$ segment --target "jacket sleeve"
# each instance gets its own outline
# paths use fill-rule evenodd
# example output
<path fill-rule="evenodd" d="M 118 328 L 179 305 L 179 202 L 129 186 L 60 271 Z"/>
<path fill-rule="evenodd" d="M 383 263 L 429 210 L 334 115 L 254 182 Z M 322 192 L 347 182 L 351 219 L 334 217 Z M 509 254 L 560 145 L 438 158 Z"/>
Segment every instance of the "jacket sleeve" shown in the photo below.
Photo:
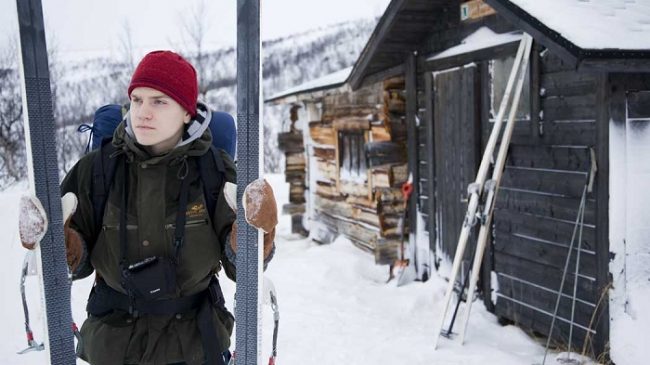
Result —
<path fill-rule="evenodd" d="M 221 257 L 222 265 L 227 276 L 234 281 L 236 280 L 236 274 L 235 265 L 236 261 L 230 247 L 230 234 L 232 230 L 232 226 L 236 219 L 236 213 L 231 209 L 226 200 L 224 189 L 222 188 L 218 197 L 212 221 L 214 230 L 217 234 L 219 238 L 219 245 L 221 252 Z M 226 152 L 219 150 L 225 167 L 224 186 L 226 182 L 237 184 L 235 164 Z"/>
<path fill-rule="evenodd" d="M 94 231 L 96 233 L 91 196 L 92 162 L 96 151 L 85 156 L 77 162 L 65 177 L 61 185 L 61 195 L 71 192 L 77 196 L 78 202 L 77 208 L 71 219 L 69 227 L 75 230 L 81 236 L 83 243 L 83 253 L 81 262 L 72 274 L 73 280 L 81 279 L 90 275 L 94 270 L 90 261 L 90 253 L 88 248 L 88 244 L 92 239 Z"/>

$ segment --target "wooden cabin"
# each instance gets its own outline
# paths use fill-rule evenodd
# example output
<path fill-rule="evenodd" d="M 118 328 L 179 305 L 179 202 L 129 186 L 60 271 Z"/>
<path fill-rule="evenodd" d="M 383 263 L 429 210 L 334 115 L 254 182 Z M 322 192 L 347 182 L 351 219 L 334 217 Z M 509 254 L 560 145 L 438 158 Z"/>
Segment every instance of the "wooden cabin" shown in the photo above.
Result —
<path fill-rule="evenodd" d="M 279 147 L 286 154 L 285 167 L 286 181 L 291 183 L 290 202 L 282 211 L 292 215 L 292 231 L 306 233 L 308 226 L 313 240 L 322 243 L 330 243 L 337 235 L 344 235 L 360 248 L 373 254 L 378 264 L 390 264 L 396 259 L 402 240 L 402 230 L 406 227 L 404 215 L 405 204 L 400 188 L 407 178 L 405 111 L 403 78 L 399 76 L 368 85 L 353 91 L 345 83 L 350 73 L 350 68 L 293 88 L 269 98 L 267 102 L 290 104 L 291 129 L 279 134 Z M 302 127 L 296 127 L 300 114 L 303 120 Z"/>
<path fill-rule="evenodd" d="M 320 191 L 312 208 L 318 220 L 339 233 L 356 236 L 352 225 L 374 227 L 377 236 L 358 235 L 355 241 L 361 248 L 397 247 L 381 217 L 397 218 L 380 210 L 376 191 L 383 189 L 392 193 L 409 173 L 416 183 L 409 226 L 412 242 L 428 241 L 439 275 L 447 277 L 467 206 L 467 186 L 474 180 L 523 32 L 530 34 L 535 40 L 504 174 L 497 197 L 490 243 L 484 259 L 480 284 L 484 305 L 505 323 L 514 323 L 533 334 L 548 335 L 583 192 L 588 185 L 580 243 L 574 245 L 552 337 L 558 348 L 566 347 L 571 332 L 574 352 L 584 348 L 589 356 L 625 363 L 630 351 L 648 351 L 641 337 L 622 334 L 631 330 L 641 332 L 650 318 L 645 313 L 650 262 L 650 168 L 650 36 L 650 10 L 646 4 L 622 0 L 603 2 L 572 0 L 392 0 L 345 82 L 336 85 L 328 96 L 313 98 L 307 93 L 302 100 L 321 112 L 309 115 L 310 127 L 306 146 L 318 140 L 326 149 L 307 158 L 323 165 L 328 180 L 321 184 L 308 173 L 309 191 Z M 353 189 L 342 178 L 350 123 L 338 122 L 338 118 L 353 118 L 350 103 L 384 105 L 353 130 L 364 135 L 349 145 L 386 140 L 406 148 L 406 173 L 397 161 L 391 161 L 386 187 L 373 185 L 375 173 L 372 166 L 366 149 L 367 180 Z M 328 218 L 340 212 L 353 219 L 340 225 Z M 400 109 L 390 109 L 391 96 L 396 94 Z M 370 212 L 380 220 L 371 224 L 363 213 Z M 471 260 L 471 248 L 465 255 L 464 273 Z M 354 190 L 354 200 L 344 194 Z M 397 197 L 391 207 L 401 205 Z M 573 301 L 575 281 L 578 295 Z M 376 125 L 385 129 L 375 134 Z"/>

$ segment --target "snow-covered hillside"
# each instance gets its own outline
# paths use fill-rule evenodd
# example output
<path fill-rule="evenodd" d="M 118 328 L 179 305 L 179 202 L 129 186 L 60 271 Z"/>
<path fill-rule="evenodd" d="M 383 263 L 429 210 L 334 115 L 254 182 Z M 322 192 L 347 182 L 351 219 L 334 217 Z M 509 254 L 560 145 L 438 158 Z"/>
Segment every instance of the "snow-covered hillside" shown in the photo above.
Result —
<path fill-rule="evenodd" d="M 59 150 L 67 152 L 59 156 L 61 161 L 76 161 L 83 152 L 82 139 L 75 130 L 81 123 L 91 123 L 94 111 L 102 105 L 114 103 L 122 104 L 128 101 L 126 91 L 134 65 L 123 61 L 124 55 L 115 54 L 110 58 L 106 57 L 73 61 L 55 49 L 50 49 L 49 57 L 55 122 L 63 130 L 58 134 Z M 353 65 L 374 28 L 377 19 L 365 19 L 312 30 L 291 36 L 263 42 L 263 96 L 269 96 L 295 85 L 314 79 Z M 215 109 L 236 115 L 236 53 L 233 47 L 203 51 L 200 64 L 197 54 L 185 54 L 198 69 L 202 93 L 200 97 Z M 21 102 L 17 65 L 18 58 L 15 49 L 0 52 L 0 85 L 2 100 L 0 114 L 3 126 L 14 113 L 19 122 L 22 117 L 19 106 Z M 282 155 L 277 148 L 277 132 L 288 128 L 286 106 L 276 106 L 264 105 L 262 117 L 265 137 L 265 171 L 278 172 L 283 169 Z M 7 145 L 0 143 L 0 155 L 18 156 L 12 160 L 0 159 L 0 188 L 27 177 L 19 171 L 10 176 L 2 170 L 21 163 L 16 158 L 24 160 L 24 153 L 18 153 Z M 17 125 L 0 132 L 0 139 L 14 139 L 19 142 L 18 150 L 24 151 L 22 128 Z M 63 163 L 60 169 L 64 172 L 70 167 L 68 163 Z"/>

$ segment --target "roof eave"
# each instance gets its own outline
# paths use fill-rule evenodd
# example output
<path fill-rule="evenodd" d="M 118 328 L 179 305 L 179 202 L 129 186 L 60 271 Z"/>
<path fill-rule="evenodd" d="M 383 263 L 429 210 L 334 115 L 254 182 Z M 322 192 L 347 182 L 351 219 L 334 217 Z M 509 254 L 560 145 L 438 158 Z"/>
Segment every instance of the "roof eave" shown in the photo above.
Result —
<path fill-rule="evenodd" d="M 352 89 L 355 90 L 362 86 L 363 79 L 366 77 L 366 70 L 377 48 L 383 39 L 390 30 L 397 15 L 406 2 L 406 0 L 392 0 L 386 10 L 380 19 L 369 40 L 366 44 L 355 64 L 349 78 L 349 82 Z"/>
<path fill-rule="evenodd" d="M 541 22 L 508 0 L 484 0 L 502 16 L 516 27 L 527 33 L 552 52 L 556 54 L 566 62 L 577 67 L 580 59 L 580 53 L 581 49 Z"/>
<path fill-rule="evenodd" d="M 306 100 L 310 100 L 319 99 L 346 86 L 347 80 L 346 81 L 319 87 L 297 91 L 296 92 L 279 95 L 274 96 L 268 99 L 265 99 L 264 103 L 281 104 L 300 102 Z"/>

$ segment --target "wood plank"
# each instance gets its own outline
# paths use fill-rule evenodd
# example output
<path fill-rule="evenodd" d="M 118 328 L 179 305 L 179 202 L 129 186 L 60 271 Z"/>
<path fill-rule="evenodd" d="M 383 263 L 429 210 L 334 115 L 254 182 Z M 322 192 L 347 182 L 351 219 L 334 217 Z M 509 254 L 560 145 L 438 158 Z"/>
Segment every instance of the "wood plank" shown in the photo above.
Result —
<path fill-rule="evenodd" d="M 318 177 L 318 180 L 323 181 L 323 179 L 327 179 L 334 184 L 338 177 L 338 171 L 334 162 L 335 161 L 323 161 L 317 158 L 316 163 L 316 167 L 322 176 Z"/>
<path fill-rule="evenodd" d="M 403 200 L 394 200 L 396 201 L 381 202 L 378 207 L 378 211 L 383 215 L 388 216 L 386 215 L 391 215 L 402 216 L 405 209 L 405 205 Z"/>
<path fill-rule="evenodd" d="M 373 249 L 375 248 L 379 233 L 379 228 L 372 228 L 366 225 L 339 219 L 323 211 L 316 210 L 316 218 L 319 222 L 332 227 L 336 227 L 337 232 L 353 240 L 365 243 L 369 248 Z"/>
<path fill-rule="evenodd" d="M 303 193 L 290 192 L 289 198 L 289 202 L 292 203 L 298 204 L 302 204 L 306 202 L 306 200 Z"/>
<path fill-rule="evenodd" d="M 505 189 L 501 188 L 495 203 L 496 210 L 507 210 L 521 214 L 527 214 L 540 216 L 544 216 L 560 220 L 570 221 L 575 220 L 580 202 L 580 198 L 572 198 L 544 195 L 530 191 L 521 191 Z M 592 198 L 587 200 L 584 220 L 585 224 L 595 225 L 595 199 Z"/>
<path fill-rule="evenodd" d="M 384 90 L 389 90 L 393 89 L 400 90 L 404 90 L 405 88 L 405 82 L 404 77 L 400 76 L 399 77 L 395 77 L 389 78 L 385 80 L 382 82 L 382 86 Z"/>
<path fill-rule="evenodd" d="M 428 167 L 426 172 L 420 175 L 426 177 L 427 183 L 425 184 L 426 194 L 429 198 L 427 202 L 428 211 L 430 212 L 427 223 L 427 230 L 429 234 L 429 246 L 431 251 L 436 251 L 436 238 L 435 234 L 436 230 L 435 211 L 436 204 L 435 193 L 435 150 L 434 146 L 435 136 L 434 131 L 433 110 L 434 106 L 433 101 L 433 75 L 427 71 L 424 75 L 425 87 L 425 111 L 424 122 L 426 134 L 426 151 L 424 155 Z"/>
<path fill-rule="evenodd" d="M 596 212 L 597 227 L 596 231 L 598 267 L 597 280 L 599 289 L 605 296 L 609 293 L 607 289 L 611 285 L 609 269 L 610 256 L 609 237 L 609 181 L 610 177 L 609 164 L 609 133 L 611 120 L 625 120 L 619 118 L 625 109 L 623 102 L 624 94 L 627 88 L 616 85 L 611 85 L 607 75 L 602 74 L 598 76 L 597 91 L 597 109 L 596 156 L 598 163 L 598 172 L 596 177 L 599 187 L 595 193 L 597 203 Z M 609 305 L 609 299 L 605 297 L 599 311 L 599 317 L 604 319 L 599 321 L 597 329 L 598 334 L 594 339 L 594 347 L 597 354 L 607 353 L 610 336 Z M 650 81 L 648 77 L 633 77 L 634 82 L 642 81 Z M 639 86 L 629 84 L 625 86 Z"/>
<path fill-rule="evenodd" d="M 407 141 L 407 129 L 405 124 L 400 122 L 391 123 L 390 124 L 391 139 L 393 142 L 406 143 Z"/>
<path fill-rule="evenodd" d="M 305 213 L 305 204 L 301 204 L 289 203 L 288 204 L 284 204 L 282 207 L 282 214 L 290 215 L 303 214 Z"/>
<path fill-rule="evenodd" d="M 511 166 L 506 166 L 501 182 L 501 187 L 531 191 L 535 191 L 550 195 L 558 195 L 568 197 L 580 198 L 581 197 L 588 178 L 588 174 L 574 173 L 569 171 L 555 170 L 546 170 L 526 168 L 522 168 Z"/>
<path fill-rule="evenodd" d="M 303 225 L 303 215 L 301 214 L 294 214 L 296 215 L 292 215 L 291 220 L 292 224 L 291 225 L 291 233 L 298 234 L 304 237 L 308 237 L 310 232 L 306 230 Z"/>
<path fill-rule="evenodd" d="M 341 194 L 354 195 L 361 197 L 366 197 L 368 194 L 368 188 L 367 184 L 361 184 L 356 182 L 341 180 L 339 186 L 339 190 Z"/>
<path fill-rule="evenodd" d="M 568 96 L 552 96 L 541 98 L 541 106 L 543 113 L 543 119 L 550 121 L 558 120 L 591 119 L 595 119 L 596 115 L 595 102 L 595 94 L 586 94 L 588 95 Z"/>
<path fill-rule="evenodd" d="M 316 194 L 317 194 L 323 197 L 330 198 L 335 198 L 342 199 L 337 188 L 335 184 L 331 184 L 320 181 L 317 181 L 316 186 Z"/>
<path fill-rule="evenodd" d="M 340 117 L 333 120 L 332 124 L 334 129 L 341 131 L 351 131 L 366 130 L 370 129 L 370 120 L 366 117 L 361 117 L 348 116 L 344 117 Z"/>
<path fill-rule="evenodd" d="M 531 330 L 537 336 L 547 336 L 549 332 L 551 323 L 551 317 L 547 314 L 532 309 L 508 300 L 499 296 L 495 310 L 495 314 L 501 318 L 507 318 L 522 328 Z M 568 343 L 569 329 L 568 323 L 561 321 L 556 321 L 553 336 L 552 345 L 561 348 L 565 348 Z M 574 327 L 574 337 L 572 342 L 576 349 L 581 349 L 587 332 L 580 328 Z"/>
<path fill-rule="evenodd" d="M 495 250 L 494 255 L 494 271 L 498 273 L 503 273 L 507 275 L 555 290 L 559 290 L 562 278 L 562 270 L 559 270 L 554 267 L 545 265 L 532 261 L 509 255 Z M 596 282 L 593 280 L 580 276 L 578 279 L 578 294 L 580 298 L 597 298 L 600 294 Z M 567 275 L 565 281 L 563 292 L 572 296 L 573 292 L 574 275 Z"/>
<path fill-rule="evenodd" d="M 344 200 L 338 200 L 338 201 L 316 196 L 314 200 L 314 204 L 315 208 L 327 213 L 332 216 L 345 218 L 345 219 L 363 222 L 374 227 L 379 232 L 380 223 L 379 216 L 376 209 L 365 209 L 365 207 L 360 208 L 357 206 L 350 204 Z"/>
<path fill-rule="evenodd" d="M 558 54 L 548 51 L 547 50 L 541 60 L 542 62 L 542 73 L 553 73 L 557 72 L 568 71 L 575 72 L 575 64 L 568 62 L 560 57 Z"/>
<path fill-rule="evenodd" d="M 373 103 L 363 104 L 336 104 L 325 110 L 322 116 L 322 120 L 327 121 L 332 121 L 338 118 L 347 117 L 370 117 L 371 120 L 377 120 L 382 119 L 381 106 L 377 101 Z M 379 94 L 376 98 L 380 98 Z"/>
<path fill-rule="evenodd" d="M 511 277 L 498 274 L 498 293 L 508 297 L 528 304 L 549 313 L 554 313 L 558 292 L 552 289 L 530 284 Z M 591 317 L 595 308 L 594 298 L 588 298 L 588 299 L 577 297 L 575 304 L 575 313 L 574 322 L 584 327 L 588 328 Z M 560 299 L 560 303 L 557 315 L 567 320 L 571 320 L 571 309 L 573 302 L 573 296 L 565 293 Z"/>
<path fill-rule="evenodd" d="M 325 160 L 332 160 L 332 162 L 335 158 L 335 149 L 332 147 L 324 147 L 314 146 L 313 149 L 314 156 L 320 159 Z"/>
<path fill-rule="evenodd" d="M 559 96 L 574 96 L 591 94 L 595 96 L 596 88 L 596 79 L 595 75 L 588 73 L 581 73 L 574 70 L 561 70 L 563 71 L 549 73 L 549 72 L 542 73 L 541 78 L 541 93 L 544 97 Z"/>
<path fill-rule="evenodd" d="M 291 171 L 287 171 L 285 174 L 285 181 L 291 184 L 295 184 L 304 185 L 305 183 L 305 174 L 304 170 L 300 171 L 296 171 L 296 172 Z"/>
<path fill-rule="evenodd" d="M 391 166 L 392 176 L 393 177 L 392 186 L 400 188 L 408 179 L 408 164 L 402 164 L 400 165 L 395 165 Z"/>
<path fill-rule="evenodd" d="M 300 152 L 304 151 L 303 138 L 302 133 L 290 132 L 282 132 L 278 134 L 278 147 L 282 152 L 289 153 L 293 153 Z"/>
<path fill-rule="evenodd" d="M 559 146 L 535 146 L 515 144 L 510 144 L 509 153 L 507 159 L 507 164 L 512 166 L 545 169 L 551 169 L 575 171 L 589 171 L 590 167 L 590 153 L 589 148 L 581 147 Z"/>
<path fill-rule="evenodd" d="M 521 236 L 516 232 L 510 232 L 500 227 L 496 227 L 494 233 L 494 252 L 500 252 L 515 257 L 535 262 L 543 265 L 555 267 L 558 270 L 564 270 L 564 266 L 568 255 L 569 247 L 567 242 L 561 246 L 557 243 L 546 242 L 531 236 Z M 569 261 L 569 274 L 574 275 L 578 252 L 580 252 L 580 261 L 579 272 L 580 274 L 595 278 L 596 274 L 596 258 L 593 251 L 577 250 L 577 241 L 571 252 L 571 257 Z"/>
<path fill-rule="evenodd" d="M 304 170 L 305 164 L 305 156 L 304 152 L 299 152 L 297 153 L 287 153 L 285 157 L 286 165 L 289 166 L 299 166 L 303 168 Z"/>
<path fill-rule="evenodd" d="M 407 159 L 407 154 L 404 145 L 400 143 L 390 142 L 371 142 L 366 144 L 365 151 L 368 157 L 368 166 L 371 168 L 394 164 L 403 164 Z"/>
<path fill-rule="evenodd" d="M 371 178 L 373 182 L 373 186 L 377 188 L 387 188 L 392 186 L 392 176 L 390 168 L 375 168 L 371 169 Z"/>
<path fill-rule="evenodd" d="M 543 240 L 560 244 L 568 247 L 572 237 L 575 226 L 575 216 L 572 220 L 562 221 L 547 217 L 528 214 L 505 210 L 495 210 L 494 220 L 495 224 L 495 229 L 499 229 L 503 232 L 537 238 Z M 582 244 L 583 249 L 594 252 L 596 248 L 595 227 L 591 225 L 583 225 Z"/>
<path fill-rule="evenodd" d="M 379 188 L 375 190 L 375 199 L 382 202 L 388 202 L 401 201 L 403 200 L 403 196 L 400 188 Z"/>
<path fill-rule="evenodd" d="M 518 122 L 513 132 L 512 143 L 533 145 L 537 144 L 549 146 L 557 145 L 574 146 L 586 146 L 595 145 L 596 126 L 595 119 L 591 120 L 559 121 L 542 121 L 542 134 L 538 135 L 537 131 L 538 127 L 522 122 Z M 531 129 L 536 131 L 534 135 L 531 133 Z"/>
<path fill-rule="evenodd" d="M 647 50 L 642 57 L 635 51 L 629 51 L 616 54 L 617 58 L 610 57 L 606 59 L 604 59 L 599 56 L 586 57 L 582 59 L 579 65 L 578 70 L 582 72 L 601 73 L 614 73 L 618 72 L 629 73 L 646 73 L 650 72 L 650 66 L 647 60 L 648 59 Z"/>
<path fill-rule="evenodd" d="M 386 265 L 393 264 L 398 257 L 399 254 L 400 242 L 399 240 L 379 238 L 376 243 L 375 256 L 375 263 L 379 265 Z"/>
<path fill-rule="evenodd" d="M 374 126 L 374 124 L 371 128 L 371 134 L 372 138 L 371 141 L 374 142 L 391 141 L 391 134 L 389 130 L 383 125 L 379 126 Z"/>
<path fill-rule="evenodd" d="M 310 135 L 313 141 L 319 144 L 326 145 L 335 146 L 336 142 L 336 135 L 334 129 L 329 126 L 325 126 L 320 124 L 310 124 Z"/>

